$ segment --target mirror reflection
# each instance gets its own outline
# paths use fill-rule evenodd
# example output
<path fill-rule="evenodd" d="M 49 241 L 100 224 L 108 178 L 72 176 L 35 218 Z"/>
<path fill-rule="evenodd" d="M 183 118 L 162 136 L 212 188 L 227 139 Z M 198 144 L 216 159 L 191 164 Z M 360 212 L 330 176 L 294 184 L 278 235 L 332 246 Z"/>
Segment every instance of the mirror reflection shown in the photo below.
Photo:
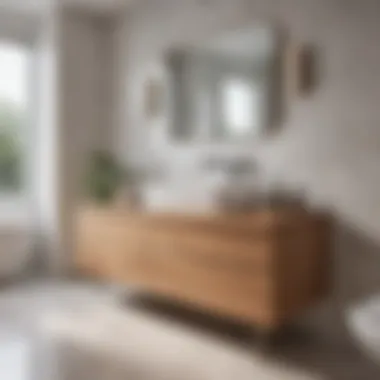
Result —
<path fill-rule="evenodd" d="M 278 110 L 280 95 L 280 48 L 279 41 L 276 31 L 269 27 L 257 27 L 233 32 L 200 45 L 185 47 L 171 51 L 167 58 L 170 80 L 172 112 L 171 110 L 170 137 L 184 141 L 203 140 L 219 140 L 232 141 L 258 136 L 267 128 L 272 127 L 278 114 Z"/>

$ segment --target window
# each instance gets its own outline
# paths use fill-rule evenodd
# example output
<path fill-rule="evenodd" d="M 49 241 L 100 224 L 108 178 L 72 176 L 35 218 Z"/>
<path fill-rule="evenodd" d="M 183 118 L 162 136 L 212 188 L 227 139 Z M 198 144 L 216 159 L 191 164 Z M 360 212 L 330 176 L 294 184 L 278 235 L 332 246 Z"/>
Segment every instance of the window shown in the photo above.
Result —
<path fill-rule="evenodd" d="M 260 102 L 259 95 L 259 90 L 253 85 L 252 81 L 250 81 L 238 78 L 232 78 L 223 81 L 220 88 L 222 99 L 221 111 L 222 113 L 222 121 L 226 135 L 237 136 L 246 136 L 253 130 L 258 130 L 260 122 L 259 117 L 259 106 Z"/>
<path fill-rule="evenodd" d="M 26 164 L 27 120 L 29 86 L 28 69 L 28 60 L 29 56 L 27 47 L 4 42 L 0 42 L 0 196 L 9 195 L 13 196 L 22 193 L 25 188 L 25 168 Z"/>

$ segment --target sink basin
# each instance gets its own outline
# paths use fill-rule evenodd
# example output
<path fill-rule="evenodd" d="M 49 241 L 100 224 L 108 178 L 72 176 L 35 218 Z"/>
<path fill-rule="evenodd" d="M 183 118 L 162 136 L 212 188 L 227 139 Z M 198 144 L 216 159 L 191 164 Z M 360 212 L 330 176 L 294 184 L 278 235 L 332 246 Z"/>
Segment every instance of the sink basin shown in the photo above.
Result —
<path fill-rule="evenodd" d="M 165 212 L 200 213 L 206 213 L 215 212 L 218 208 L 217 197 L 216 195 L 218 191 L 218 183 L 197 181 L 179 181 L 177 182 L 167 182 L 159 185 L 147 186 L 142 190 L 142 195 L 144 204 L 147 210 L 151 212 Z"/>

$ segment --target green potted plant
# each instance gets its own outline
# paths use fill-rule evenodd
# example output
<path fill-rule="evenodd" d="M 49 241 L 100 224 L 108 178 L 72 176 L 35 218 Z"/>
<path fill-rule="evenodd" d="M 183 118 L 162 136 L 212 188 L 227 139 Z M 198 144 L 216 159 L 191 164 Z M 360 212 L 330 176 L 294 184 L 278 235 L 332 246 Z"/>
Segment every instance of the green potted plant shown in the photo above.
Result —
<path fill-rule="evenodd" d="M 9 191 L 12 192 L 20 189 L 21 183 L 21 167 L 22 156 L 20 144 L 16 137 L 10 133 L 2 132 L 0 136 L 0 191 L 7 192 Z"/>
<path fill-rule="evenodd" d="M 86 196 L 98 204 L 104 204 L 112 202 L 117 195 L 117 193 L 124 182 L 125 172 L 122 167 L 111 154 L 104 151 L 96 151 L 92 153 L 89 164 L 86 180 Z"/>

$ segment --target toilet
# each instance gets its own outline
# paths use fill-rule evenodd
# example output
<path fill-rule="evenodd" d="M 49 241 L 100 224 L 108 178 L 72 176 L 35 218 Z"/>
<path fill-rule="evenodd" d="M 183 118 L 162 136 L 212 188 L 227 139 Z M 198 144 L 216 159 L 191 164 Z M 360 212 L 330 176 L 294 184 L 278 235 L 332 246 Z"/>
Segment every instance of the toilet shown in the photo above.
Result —
<path fill-rule="evenodd" d="M 373 359 L 380 362 L 380 295 L 377 295 L 352 308 L 347 314 L 347 324 L 350 332 L 361 348 Z"/>

